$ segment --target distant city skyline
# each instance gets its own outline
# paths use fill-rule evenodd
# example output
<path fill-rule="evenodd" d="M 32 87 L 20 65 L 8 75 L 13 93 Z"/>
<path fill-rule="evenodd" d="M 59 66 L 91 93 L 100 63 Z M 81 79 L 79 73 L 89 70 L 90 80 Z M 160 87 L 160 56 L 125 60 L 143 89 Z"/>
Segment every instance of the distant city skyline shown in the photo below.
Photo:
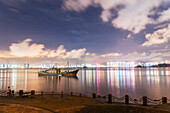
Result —
<path fill-rule="evenodd" d="M 0 64 L 17 64 L 21 65 L 26 62 L 37 65 L 40 64 L 65 63 L 68 61 L 83 64 L 89 63 L 91 64 L 121 61 L 134 62 L 157 62 L 170 60 L 170 0 L 120 0 L 118 1 L 112 0 L 43 0 L 0 0 Z"/>
<path fill-rule="evenodd" d="M 55 68 L 53 67 L 60 68 L 86 68 L 84 67 L 91 68 L 104 68 L 108 67 L 115 68 L 130 68 L 128 69 L 139 67 L 144 67 L 142 68 L 149 67 L 162 67 L 160 66 L 165 67 L 169 67 L 170 65 L 170 61 L 166 60 L 167 61 L 153 62 L 108 62 L 101 64 L 97 63 L 93 64 L 78 64 L 74 62 L 60 63 L 62 64 L 55 63 L 47 64 L 49 63 L 45 64 L 36 64 L 38 65 L 33 64 L 29 64 L 29 62 L 27 62 L 21 65 L 19 64 L 0 64 L 0 69 L 10 69 L 31 68 Z"/>

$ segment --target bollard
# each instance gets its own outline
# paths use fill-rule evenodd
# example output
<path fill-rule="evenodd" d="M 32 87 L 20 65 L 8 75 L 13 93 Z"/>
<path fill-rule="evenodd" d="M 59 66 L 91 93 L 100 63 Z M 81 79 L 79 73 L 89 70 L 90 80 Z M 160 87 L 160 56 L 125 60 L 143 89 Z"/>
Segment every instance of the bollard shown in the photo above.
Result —
<path fill-rule="evenodd" d="M 61 98 L 63 98 L 63 91 L 61 91 Z"/>
<path fill-rule="evenodd" d="M 12 96 L 14 96 L 14 90 L 11 91 Z"/>
<path fill-rule="evenodd" d="M 82 96 L 81 92 L 79 96 Z"/>
<path fill-rule="evenodd" d="M 71 97 L 73 94 L 73 92 L 71 92 Z"/>
<path fill-rule="evenodd" d="M 43 91 L 41 91 L 41 96 L 43 96 Z"/>
<path fill-rule="evenodd" d="M 162 104 L 167 104 L 167 97 L 162 97 Z"/>
<path fill-rule="evenodd" d="M 129 95 L 125 95 L 125 104 L 129 104 Z"/>
<path fill-rule="evenodd" d="M 147 106 L 147 96 L 143 96 L 143 106 Z"/>
<path fill-rule="evenodd" d="M 23 96 L 23 90 L 19 90 L 19 96 Z"/>
<path fill-rule="evenodd" d="M 94 93 L 92 93 L 92 98 L 96 98 L 96 94 Z"/>
<path fill-rule="evenodd" d="M 112 94 L 108 94 L 108 103 L 112 103 Z"/>
<path fill-rule="evenodd" d="M 31 90 L 31 95 L 35 95 L 35 90 Z"/>
<path fill-rule="evenodd" d="M 54 94 L 54 91 L 52 91 L 52 94 Z"/>

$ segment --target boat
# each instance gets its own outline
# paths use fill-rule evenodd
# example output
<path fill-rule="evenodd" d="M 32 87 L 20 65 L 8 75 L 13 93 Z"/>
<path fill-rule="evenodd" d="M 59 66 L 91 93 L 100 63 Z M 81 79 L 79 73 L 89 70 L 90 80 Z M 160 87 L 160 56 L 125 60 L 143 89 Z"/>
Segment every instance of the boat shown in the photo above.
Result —
<path fill-rule="evenodd" d="M 61 73 L 60 68 L 52 68 L 42 71 L 38 72 L 38 75 L 41 76 L 59 76 L 72 77 L 76 77 L 77 72 L 78 74 L 79 69 L 75 70 L 76 71 L 72 71 L 68 72 L 70 71 L 62 72 Z"/>
<path fill-rule="evenodd" d="M 58 68 L 51 68 L 46 70 L 38 72 L 38 75 L 41 76 L 58 76 L 60 72 L 60 69 Z"/>
<path fill-rule="evenodd" d="M 79 70 L 78 68 L 77 70 L 68 72 L 64 72 L 58 73 L 62 76 L 71 77 L 76 77 L 77 74 Z"/>

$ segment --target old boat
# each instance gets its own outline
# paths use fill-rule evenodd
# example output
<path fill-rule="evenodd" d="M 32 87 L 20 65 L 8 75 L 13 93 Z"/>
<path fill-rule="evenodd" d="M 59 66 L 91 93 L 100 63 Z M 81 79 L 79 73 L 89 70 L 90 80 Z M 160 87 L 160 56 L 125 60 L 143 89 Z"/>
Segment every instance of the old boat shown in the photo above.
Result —
<path fill-rule="evenodd" d="M 41 76 L 58 76 L 60 72 L 60 69 L 58 68 L 51 68 L 46 70 L 38 72 L 38 75 Z"/>
<path fill-rule="evenodd" d="M 76 77 L 77 74 L 79 70 L 78 68 L 77 70 L 68 72 L 61 72 L 60 74 L 61 76 L 72 77 Z"/>

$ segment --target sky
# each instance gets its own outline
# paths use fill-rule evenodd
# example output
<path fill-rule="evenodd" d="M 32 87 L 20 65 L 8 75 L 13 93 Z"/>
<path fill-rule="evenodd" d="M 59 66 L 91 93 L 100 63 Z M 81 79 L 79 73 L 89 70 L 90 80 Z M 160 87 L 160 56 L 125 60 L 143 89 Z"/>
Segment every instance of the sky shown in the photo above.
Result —
<path fill-rule="evenodd" d="M 7 63 L 23 64 L 24 62 L 28 62 L 31 64 L 46 64 L 57 63 L 62 64 L 68 61 L 78 64 L 85 63 L 100 63 L 102 64 L 108 61 L 123 61 L 146 62 L 158 62 L 166 60 L 170 60 L 170 0 L 0 0 L 0 64 Z"/>

